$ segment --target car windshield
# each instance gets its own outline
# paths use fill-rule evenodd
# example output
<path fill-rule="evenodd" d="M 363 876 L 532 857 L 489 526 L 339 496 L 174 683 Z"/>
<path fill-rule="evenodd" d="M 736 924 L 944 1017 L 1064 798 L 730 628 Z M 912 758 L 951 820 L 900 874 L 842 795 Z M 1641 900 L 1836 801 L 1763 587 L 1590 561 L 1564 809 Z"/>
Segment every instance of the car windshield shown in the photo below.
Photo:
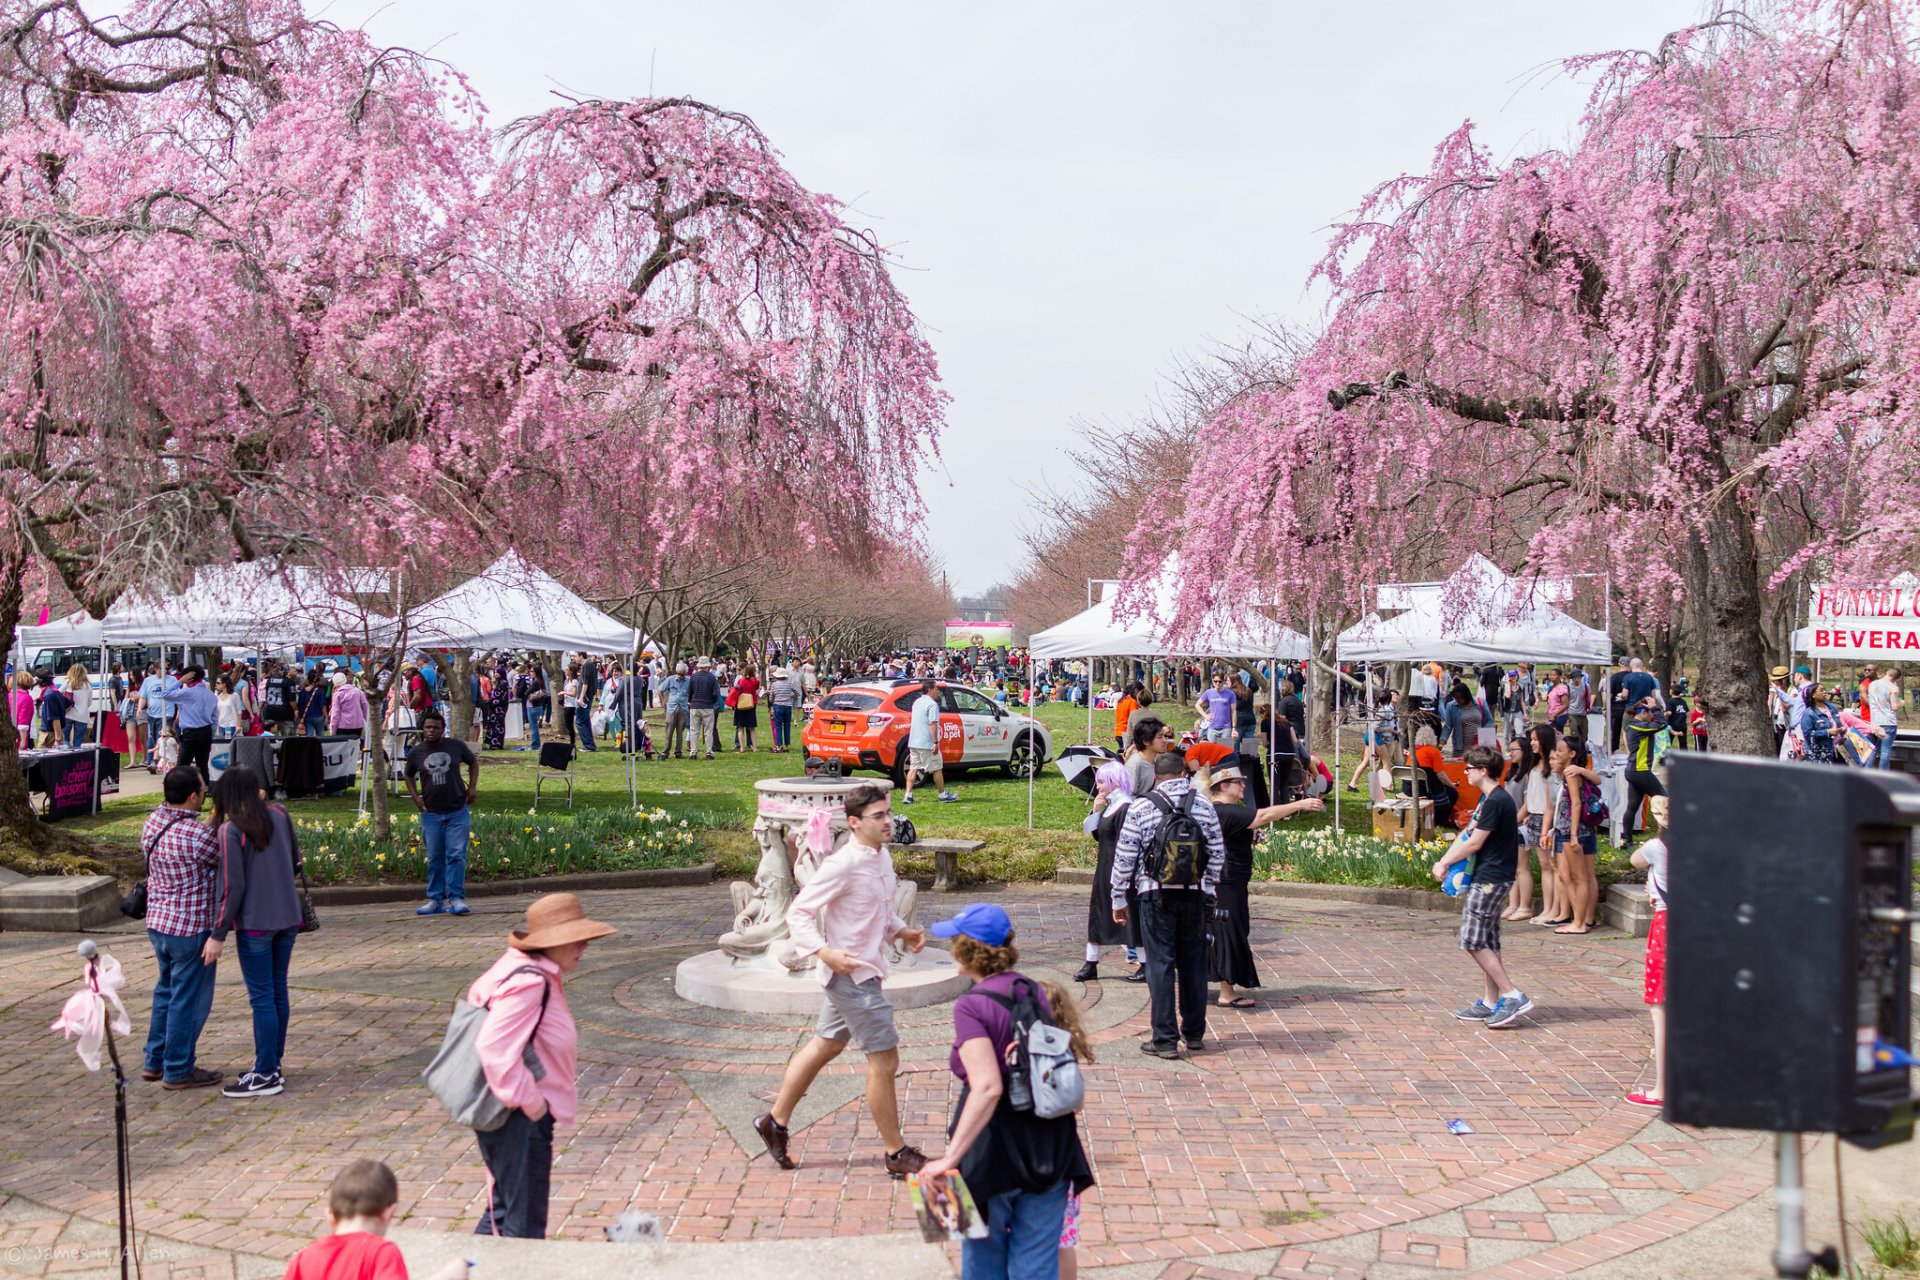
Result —
<path fill-rule="evenodd" d="M 869 692 L 845 691 L 830 693 L 819 701 L 817 709 L 827 711 L 851 711 L 855 712 L 872 710 L 880 705 L 881 699 L 879 695 Z"/>

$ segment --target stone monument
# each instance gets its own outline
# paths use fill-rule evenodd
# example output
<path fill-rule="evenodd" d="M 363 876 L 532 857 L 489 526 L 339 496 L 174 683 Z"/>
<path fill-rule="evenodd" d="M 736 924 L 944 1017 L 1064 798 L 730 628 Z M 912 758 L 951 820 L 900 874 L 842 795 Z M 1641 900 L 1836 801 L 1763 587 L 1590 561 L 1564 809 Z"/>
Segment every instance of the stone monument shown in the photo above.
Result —
<path fill-rule="evenodd" d="M 755 784 L 758 802 L 753 832 L 760 859 L 753 882 L 735 882 L 729 887 L 735 914 L 731 928 L 719 937 L 717 949 L 690 957 L 676 968 L 675 990 L 683 999 L 713 1007 L 753 1012 L 811 1014 L 818 1010 L 822 992 L 813 957 L 795 957 L 787 919 L 788 909 L 820 863 L 849 837 L 843 806 L 844 795 L 867 780 L 798 777 L 761 780 Z M 917 1008 L 950 1000 L 969 986 L 945 952 L 931 946 L 917 956 L 896 942 L 888 948 L 890 973 L 883 986 L 895 1009 Z M 899 883 L 895 906 L 898 915 L 917 928 L 917 886 L 908 879 Z M 871 784 L 891 788 L 883 779 Z"/>

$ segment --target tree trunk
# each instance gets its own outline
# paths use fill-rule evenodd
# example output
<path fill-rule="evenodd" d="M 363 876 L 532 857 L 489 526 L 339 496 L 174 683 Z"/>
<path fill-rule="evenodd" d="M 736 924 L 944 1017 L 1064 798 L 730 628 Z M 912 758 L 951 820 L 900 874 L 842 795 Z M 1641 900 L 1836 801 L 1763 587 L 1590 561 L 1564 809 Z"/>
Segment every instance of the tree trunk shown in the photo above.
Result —
<path fill-rule="evenodd" d="M 1690 534 L 1687 548 L 1686 581 L 1701 675 L 1700 695 L 1708 700 L 1714 749 L 1741 754 L 1772 755 L 1775 749 L 1766 699 L 1767 679 L 1758 559 L 1752 524 L 1731 493 L 1712 511 L 1708 529 Z"/>
<path fill-rule="evenodd" d="M 92 850 L 86 841 L 43 824 L 33 810 L 19 759 L 17 727 L 11 719 L 10 696 L 0 696 L 0 863 L 29 874 L 103 871 L 103 867 L 88 861 L 49 863 L 43 860 L 52 855 L 84 856 Z M 0 653 L 10 653 L 15 643 L 24 599 L 25 556 L 0 558 Z"/>
<path fill-rule="evenodd" d="M 474 720 L 474 709 L 471 693 L 473 662 L 470 651 L 460 650 L 453 653 L 450 677 L 443 675 L 442 681 L 451 715 L 450 734 L 457 740 L 465 742 L 469 739 Z M 442 664 L 443 672 L 449 669 Z"/>

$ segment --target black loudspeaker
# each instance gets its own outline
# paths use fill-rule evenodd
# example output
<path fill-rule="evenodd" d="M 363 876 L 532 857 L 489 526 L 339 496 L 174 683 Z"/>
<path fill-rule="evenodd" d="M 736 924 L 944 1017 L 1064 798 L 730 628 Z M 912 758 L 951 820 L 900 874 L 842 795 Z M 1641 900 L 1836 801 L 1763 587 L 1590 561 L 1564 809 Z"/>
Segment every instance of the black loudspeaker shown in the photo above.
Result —
<path fill-rule="evenodd" d="M 1699 753 L 1678 753 L 1670 759 L 1666 1119 L 1676 1123 L 1789 1132 L 1833 1132 L 1870 1146 L 1912 1137 L 1909 1069 L 1881 1060 L 1875 1048 L 1910 1049 L 1909 928 L 1912 826 L 1920 819 L 1920 784 L 1899 774 Z"/>

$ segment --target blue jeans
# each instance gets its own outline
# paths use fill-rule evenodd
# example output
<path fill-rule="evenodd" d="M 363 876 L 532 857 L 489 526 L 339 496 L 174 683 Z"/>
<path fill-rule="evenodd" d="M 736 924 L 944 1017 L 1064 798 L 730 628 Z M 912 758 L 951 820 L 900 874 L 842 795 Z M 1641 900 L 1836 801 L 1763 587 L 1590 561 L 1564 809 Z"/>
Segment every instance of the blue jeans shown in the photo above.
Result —
<path fill-rule="evenodd" d="M 961 1280 L 1057 1280 L 1059 1273 L 1059 1244 L 1070 1186 L 1064 1181 L 1044 1192 L 1010 1191 L 991 1197 L 983 1207 L 989 1232 L 985 1239 L 963 1241 Z"/>
<path fill-rule="evenodd" d="M 1883 735 L 1879 741 L 1874 767 L 1885 770 L 1893 768 L 1893 753 L 1898 730 L 1897 725 L 1884 726 Z"/>
<path fill-rule="evenodd" d="M 62 719 L 63 736 L 65 743 L 69 748 L 79 748 L 85 744 L 88 726 L 85 722 L 66 719 Z"/>
<path fill-rule="evenodd" d="M 214 993 L 216 965 L 202 964 L 201 951 L 209 935 L 204 931 L 191 935 L 173 935 L 148 929 L 148 935 L 159 969 L 154 985 L 149 1032 L 145 1044 L 143 1065 L 147 1071 L 161 1071 L 166 1081 L 182 1081 L 190 1076 L 195 1067 L 197 1041 L 208 1017 Z"/>
<path fill-rule="evenodd" d="M 771 717 L 775 748 L 785 748 L 791 745 L 792 708 L 776 704 L 771 707 Z"/>
<path fill-rule="evenodd" d="M 523 716 L 529 731 L 531 749 L 538 750 L 541 742 L 540 732 L 541 724 L 545 717 L 545 708 L 542 704 L 523 703 Z"/>
<path fill-rule="evenodd" d="M 147 717 L 145 721 L 146 725 L 146 741 L 145 760 L 147 765 L 153 765 L 156 745 L 161 735 L 163 724 L 162 719 L 158 717 Z"/>
<path fill-rule="evenodd" d="M 485 1166 L 492 1180 L 491 1197 L 474 1234 L 515 1238 L 544 1239 L 549 1215 L 551 1165 L 555 1122 L 550 1112 L 537 1122 L 529 1119 L 523 1110 L 509 1110 L 505 1124 L 495 1131 L 475 1131 Z"/>
<path fill-rule="evenodd" d="M 573 711 L 576 738 L 579 749 L 587 751 L 596 751 L 591 724 L 591 708 L 582 706 Z"/>
<path fill-rule="evenodd" d="M 253 936 L 241 930 L 234 933 L 236 950 L 252 1013 L 256 1057 L 253 1069 L 257 1074 L 270 1075 L 281 1071 L 290 1012 L 287 976 L 297 931 L 291 928 Z"/>
<path fill-rule="evenodd" d="M 433 902 L 464 898 L 465 875 L 471 824 L 470 808 L 464 807 L 450 813 L 441 814 L 423 811 L 420 815 L 422 834 L 428 857 L 428 877 L 427 898 Z"/>

